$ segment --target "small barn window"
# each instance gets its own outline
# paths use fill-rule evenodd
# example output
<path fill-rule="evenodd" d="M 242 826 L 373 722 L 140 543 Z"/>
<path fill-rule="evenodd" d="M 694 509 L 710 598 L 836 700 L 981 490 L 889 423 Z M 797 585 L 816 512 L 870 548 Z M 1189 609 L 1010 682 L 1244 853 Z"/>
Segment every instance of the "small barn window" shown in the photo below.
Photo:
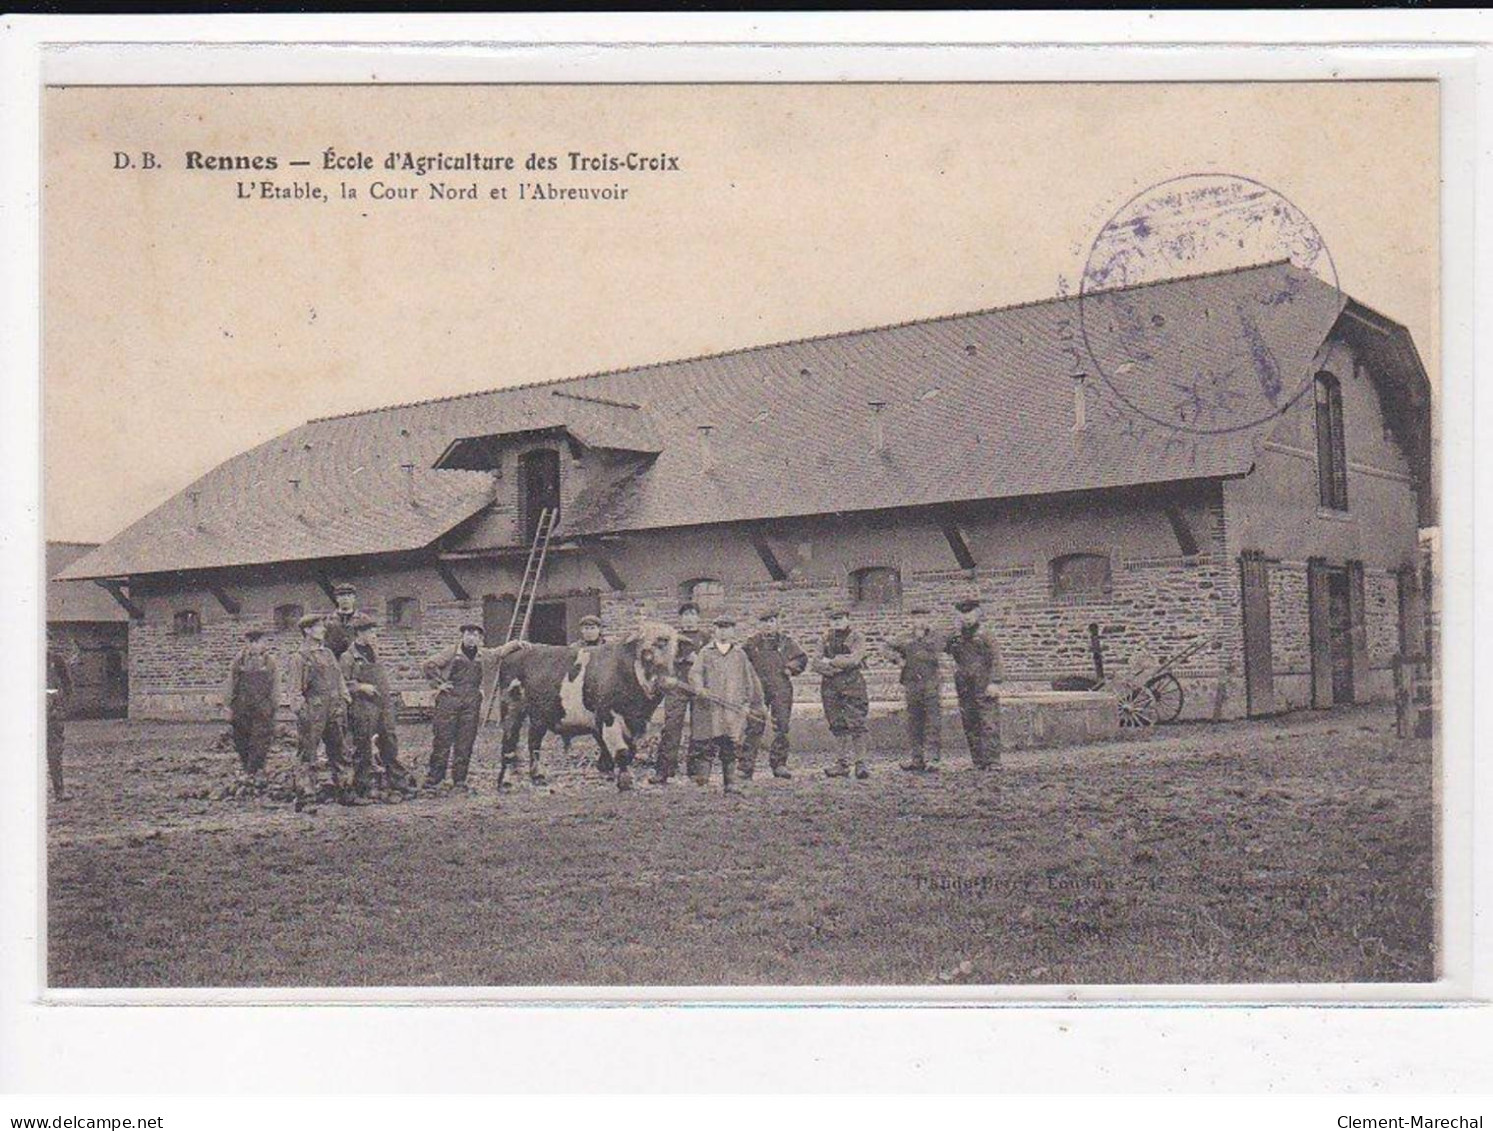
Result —
<path fill-rule="evenodd" d="M 685 582 L 680 588 L 681 599 L 692 601 L 699 607 L 702 619 L 706 619 L 721 610 L 725 602 L 725 586 L 720 580 L 712 578 L 698 578 Z"/>
<path fill-rule="evenodd" d="M 1054 601 L 1096 599 L 1108 597 L 1112 591 L 1111 565 L 1109 555 L 1090 553 L 1075 553 L 1054 558 L 1050 564 L 1051 590 Z"/>
<path fill-rule="evenodd" d="M 894 606 L 900 603 L 901 597 L 900 571 L 893 567 L 876 566 L 854 570 L 850 575 L 850 587 L 852 600 L 858 605 L 877 606 Z"/>
<path fill-rule="evenodd" d="M 199 611 L 195 609 L 183 609 L 175 611 L 173 621 L 173 632 L 178 635 L 194 635 L 201 633 L 201 623 Z"/>
<path fill-rule="evenodd" d="M 288 631 L 297 629 L 299 621 L 304 614 L 304 606 L 300 604 L 290 603 L 277 606 L 274 611 L 274 623 L 277 631 Z"/>
<path fill-rule="evenodd" d="M 386 620 L 389 627 L 399 629 L 413 629 L 418 627 L 419 617 L 419 605 L 417 599 L 411 596 L 395 596 L 387 599 L 386 606 Z"/>
<path fill-rule="evenodd" d="M 1320 505 L 1324 508 L 1339 511 L 1348 510 L 1347 489 L 1347 477 L 1342 400 L 1339 382 L 1331 373 L 1317 373 L 1315 383 L 1316 431 Z"/>

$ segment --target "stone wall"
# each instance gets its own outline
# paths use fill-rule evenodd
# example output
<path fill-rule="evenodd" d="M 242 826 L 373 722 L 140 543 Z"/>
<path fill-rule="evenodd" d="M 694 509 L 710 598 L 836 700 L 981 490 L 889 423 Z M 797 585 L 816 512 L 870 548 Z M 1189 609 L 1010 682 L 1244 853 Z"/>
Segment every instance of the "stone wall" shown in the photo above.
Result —
<path fill-rule="evenodd" d="M 872 657 L 866 676 L 873 700 L 897 701 L 897 665 L 886 645 L 911 629 L 907 610 L 924 603 L 933 609 L 941 630 L 954 630 L 953 602 L 976 593 L 985 605 L 986 621 L 1001 650 L 1007 684 L 1013 688 L 1043 689 L 1058 677 L 1093 674 L 1088 625 L 1099 624 L 1107 676 L 1117 676 L 1130 665 L 1173 655 L 1200 637 L 1216 639 L 1218 646 L 1193 658 L 1177 671 L 1185 692 L 1184 718 L 1232 716 L 1242 712 L 1242 683 L 1225 678 L 1238 667 L 1237 569 L 1212 556 L 1122 560 L 1114 569 L 1112 594 L 1104 600 L 1056 602 L 1045 569 L 1034 565 L 991 570 L 921 571 L 903 579 L 903 600 L 897 607 L 852 609 L 852 621 L 866 638 Z M 737 617 L 742 636 L 755 630 L 756 614 L 768 603 L 781 609 L 783 629 L 813 656 L 827 627 L 825 610 L 845 598 L 840 580 L 832 578 L 728 587 L 723 608 Z M 673 622 L 679 599 L 673 590 L 603 594 L 603 623 L 608 634 L 620 633 L 644 617 Z M 800 702 L 817 702 L 818 678 L 809 673 L 795 682 Z M 945 658 L 945 680 L 952 681 L 952 662 Z M 1218 703 L 1220 680 L 1224 682 L 1224 703 Z"/>

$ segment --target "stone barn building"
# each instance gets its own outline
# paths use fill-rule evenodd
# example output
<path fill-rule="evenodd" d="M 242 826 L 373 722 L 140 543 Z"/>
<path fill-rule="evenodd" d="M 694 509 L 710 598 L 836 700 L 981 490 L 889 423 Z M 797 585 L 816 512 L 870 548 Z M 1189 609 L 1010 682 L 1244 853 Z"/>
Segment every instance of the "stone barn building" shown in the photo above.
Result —
<path fill-rule="evenodd" d="M 907 608 L 980 594 L 1004 653 L 1008 681 L 1035 689 L 1092 670 L 1091 625 L 1111 672 L 1142 655 L 1168 656 L 1198 638 L 1211 642 L 1181 669 L 1186 717 L 1231 718 L 1390 696 L 1392 660 L 1420 615 L 1416 534 L 1430 519 L 1430 389 L 1406 329 L 1284 262 L 1121 290 L 946 317 L 313 420 L 220 466 L 63 572 L 105 586 L 129 615 L 130 714 L 139 717 L 207 716 L 244 628 L 263 626 L 288 653 L 302 611 L 331 607 L 332 585 L 350 579 L 378 617 L 407 707 L 428 703 L 417 664 L 474 617 L 504 636 L 540 516 L 557 513 L 529 636 L 546 642 L 573 638 L 579 617 L 599 612 L 610 635 L 647 616 L 671 620 L 682 597 L 749 615 L 769 600 L 785 609 L 785 627 L 812 648 L 830 603 L 847 602 L 874 647 L 902 629 Z M 869 675 L 874 697 L 895 695 L 892 660 L 881 654 Z"/>
<path fill-rule="evenodd" d="M 48 635 L 68 664 L 74 687 L 69 707 L 69 717 L 123 717 L 128 705 L 128 670 L 127 663 L 129 628 L 127 614 L 105 591 L 87 581 L 55 581 L 50 579 L 80 557 L 96 549 L 98 543 L 48 541 L 44 550 L 48 582 L 46 587 Z"/>

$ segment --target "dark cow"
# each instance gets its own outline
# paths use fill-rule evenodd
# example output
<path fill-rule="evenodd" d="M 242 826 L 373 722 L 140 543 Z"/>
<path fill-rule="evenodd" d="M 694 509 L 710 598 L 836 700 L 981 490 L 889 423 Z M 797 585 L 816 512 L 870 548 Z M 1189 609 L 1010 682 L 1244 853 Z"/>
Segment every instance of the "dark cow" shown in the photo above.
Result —
<path fill-rule="evenodd" d="M 509 765 L 516 752 L 521 728 L 527 723 L 531 773 L 538 765 L 540 745 L 550 731 L 565 736 L 592 734 L 604 754 L 615 766 L 619 791 L 632 788 L 630 768 L 637 740 L 664 696 L 661 680 L 672 677 L 678 640 L 672 627 L 647 621 L 624 639 L 581 650 L 573 646 L 531 645 L 504 659 L 500 671 L 503 766 Z"/>

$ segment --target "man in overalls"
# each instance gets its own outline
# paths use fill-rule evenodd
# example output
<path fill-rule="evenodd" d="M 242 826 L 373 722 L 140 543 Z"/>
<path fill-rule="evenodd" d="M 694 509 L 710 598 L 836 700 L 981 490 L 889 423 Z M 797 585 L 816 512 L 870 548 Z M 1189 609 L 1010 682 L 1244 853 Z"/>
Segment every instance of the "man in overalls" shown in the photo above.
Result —
<path fill-rule="evenodd" d="M 289 673 L 289 691 L 298 726 L 298 758 L 304 781 L 298 780 L 297 809 L 321 794 L 316 761 L 318 746 L 325 745 L 332 789 L 338 800 L 345 804 L 362 803 L 347 788 L 343 725 L 349 696 L 338 660 L 325 645 L 326 622 L 323 614 L 307 614 L 297 622 L 303 634 L 302 648 L 292 656 Z"/>
<path fill-rule="evenodd" d="M 749 718 L 739 765 L 741 776 L 749 780 L 753 776 L 757 753 L 765 736 L 767 715 L 771 717 L 774 732 L 769 751 L 769 765 L 774 778 L 790 778 L 792 774 L 787 767 L 790 748 L 789 732 L 791 723 L 794 694 L 792 679 L 807 670 L 808 656 L 796 642 L 779 628 L 780 613 L 776 608 L 770 607 L 759 614 L 759 630 L 742 645 L 763 687 L 767 714 Z"/>
<path fill-rule="evenodd" d="M 274 738 L 275 716 L 279 701 L 279 667 L 276 658 L 268 650 L 262 629 L 250 629 L 244 633 L 245 644 L 230 665 L 224 701 L 228 710 L 235 749 L 239 758 L 242 772 L 257 782 L 263 782 L 267 757 Z"/>
<path fill-rule="evenodd" d="M 959 629 L 948 638 L 945 648 L 955 661 L 955 686 L 958 697 L 962 723 L 974 767 L 979 770 L 1000 769 L 1001 747 L 998 695 L 989 690 L 992 682 L 1001 682 L 1003 675 L 999 654 L 993 639 L 981 625 L 981 606 L 978 599 L 968 598 L 955 604 L 959 617 Z"/>
<path fill-rule="evenodd" d="M 904 695 L 910 760 L 901 766 L 902 770 L 919 773 L 936 772 L 939 768 L 941 745 L 940 659 L 945 641 L 932 631 L 929 608 L 919 607 L 911 610 L 913 630 L 910 635 L 891 643 L 888 648 L 900 657 L 902 665 L 900 680 Z"/>
<path fill-rule="evenodd" d="M 822 641 L 820 658 L 813 663 L 814 671 L 822 677 L 821 692 L 826 724 L 840 746 L 836 763 L 824 770 L 827 777 L 845 777 L 850 775 L 853 758 L 855 779 L 864 780 L 870 776 L 867 760 L 867 723 L 869 711 L 868 691 L 863 672 L 866 659 L 866 648 L 862 635 L 851 627 L 848 609 L 836 608 L 830 612 L 830 628 Z"/>
<path fill-rule="evenodd" d="M 387 670 L 377 652 L 377 621 L 365 614 L 359 614 L 352 623 L 354 636 L 351 646 L 342 654 L 341 665 L 352 699 L 349 713 L 354 755 L 355 789 L 364 794 L 373 794 L 385 800 L 396 800 L 414 789 L 412 776 L 399 760 L 394 700 Z"/>
<path fill-rule="evenodd" d="M 459 642 L 424 661 L 423 674 L 436 693 L 433 715 L 433 743 L 424 788 L 434 791 L 444 781 L 449 763 L 452 789 L 465 792 L 468 788 L 467 779 L 477 734 L 482 721 L 483 692 L 488 676 L 503 657 L 524 646 L 523 641 L 515 641 L 498 648 L 483 647 L 483 626 L 469 622 L 461 626 Z M 537 785 L 545 784 L 546 778 L 535 767 L 531 767 L 530 780 Z"/>

